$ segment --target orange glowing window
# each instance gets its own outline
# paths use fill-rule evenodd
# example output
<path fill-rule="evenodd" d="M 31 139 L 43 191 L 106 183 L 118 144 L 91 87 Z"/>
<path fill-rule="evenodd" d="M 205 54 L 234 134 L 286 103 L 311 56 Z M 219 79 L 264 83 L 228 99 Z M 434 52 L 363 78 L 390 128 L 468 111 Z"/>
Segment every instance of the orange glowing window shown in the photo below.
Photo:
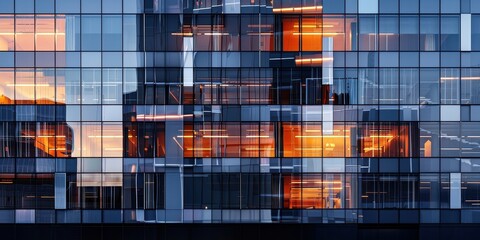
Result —
<path fill-rule="evenodd" d="M 14 49 L 14 39 L 15 35 L 14 24 L 14 19 L 13 15 L 4 15 L 0 16 L 0 51 L 13 51 Z"/>
<path fill-rule="evenodd" d="M 0 104 L 13 104 L 14 98 L 14 90 L 15 92 L 14 83 L 14 73 L 13 69 L 0 69 L 0 80 L 2 84 L 0 84 Z"/>
<path fill-rule="evenodd" d="M 56 130 L 56 138 L 55 136 L 56 143 L 55 148 L 57 157 L 69 157 L 72 155 L 72 151 L 74 140 L 74 136 L 73 131 L 68 124 L 64 123 L 57 123 Z"/>
<path fill-rule="evenodd" d="M 102 156 L 107 157 L 123 157 L 123 129 L 121 124 L 117 123 L 103 123 L 102 128 L 101 134 L 102 144 Z"/>
<path fill-rule="evenodd" d="M 55 51 L 55 23 L 53 15 L 37 15 L 35 25 L 35 38 L 36 36 L 35 42 L 37 51 Z"/>
<path fill-rule="evenodd" d="M 337 51 L 344 51 L 347 43 L 347 49 L 350 50 L 355 48 L 352 38 L 356 36 L 351 36 L 352 30 L 356 27 L 355 23 L 356 19 L 348 19 L 348 24 L 346 27 L 343 16 L 328 15 L 330 16 L 315 17 L 303 16 L 301 20 L 297 18 L 289 17 L 282 18 L 283 30 L 283 51 L 299 51 L 300 49 L 303 51 L 322 51 L 323 47 L 323 37 L 331 37 L 333 40 L 333 49 Z"/>
<path fill-rule="evenodd" d="M 330 157 L 334 158 L 355 156 L 358 152 L 361 157 L 409 157 L 412 155 L 410 146 L 409 125 L 406 124 L 402 125 L 385 123 L 380 125 L 368 124 L 363 124 L 359 126 L 338 124 L 330 126 L 317 123 L 306 122 L 302 124 L 296 123 L 283 123 L 283 157 Z"/>
<path fill-rule="evenodd" d="M 242 149 L 241 157 L 274 157 L 274 133 L 273 124 L 263 123 L 259 126 L 258 124 L 242 124 L 242 137 L 241 141 Z"/>
<path fill-rule="evenodd" d="M 299 18 L 286 17 L 282 19 L 283 29 L 283 51 L 299 51 L 300 47 L 299 46 L 299 41 L 300 37 L 296 32 L 298 33 Z M 294 28 L 296 24 L 297 28 Z"/>
<path fill-rule="evenodd" d="M 303 125 L 295 123 L 283 123 L 283 134 L 284 138 L 283 145 L 283 153 L 284 157 L 347 157 L 351 156 L 350 141 L 350 132 L 344 129 L 344 125 L 335 125 L 331 131 L 327 129 L 322 129 L 321 123 L 303 123 Z"/>
<path fill-rule="evenodd" d="M 301 36 L 302 51 L 322 51 L 322 40 L 323 34 L 322 18 L 320 17 L 311 18 L 303 17 L 300 25 L 294 25 L 294 35 L 298 35 Z"/>
<path fill-rule="evenodd" d="M 37 151 L 37 156 L 42 157 L 55 157 L 56 150 L 55 143 L 56 134 L 55 133 L 55 125 L 47 123 L 43 122 L 45 123 L 38 123 L 37 130 L 37 134 L 35 140 L 35 146 L 38 150 Z"/>
<path fill-rule="evenodd" d="M 313 209 L 336 208 L 342 208 L 345 197 L 343 174 L 316 174 L 305 174 L 302 176 L 285 176 L 283 179 L 284 202 L 283 207 L 290 209 Z"/>
<path fill-rule="evenodd" d="M 16 104 L 33 104 L 35 99 L 35 74 L 33 70 L 34 69 L 17 69 L 16 72 L 16 80 L 15 84 L 11 85 L 15 87 L 15 98 Z"/>
<path fill-rule="evenodd" d="M 34 24 L 35 20 L 33 15 L 17 15 L 16 17 L 15 28 L 15 43 L 16 51 L 34 51 L 34 45 L 35 39 L 34 35 L 35 29 Z"/>
<path fill-rule="evenodd" d="M 283 156 L 286 157 L 297 157 L 302 156 L 302 138 L 296 136 L 301 136 L 302 132 L 301 124 L 297 123 L 283 123 Z M 312 155 L 316 155 L 313 152 Z M 311 150 L 314 151 L 314 149 Z"/>
<path fill-rule="evenodd" d="M 289 3 L 283 2 L 284 6 L 280 7 L 277 6 L 281 4 L 275 4 L 276 2 L 275 0 L 274 5 L 273 12 L 276 13 L 321 13 L 323 9 L 323 6 L 318 5 L 310 6 L 285 6 L 290 4 L 287 4 Z"/>
<path fill-rule="evenodd" d="M 102 139 L 106 139 L 107 136 L 102 135 L 102 127 L 101 123 L 97 122 L 83 122 L 81 128 L 81 153 L 82 157 L 95 157 L 102 156 Z"/>
<path fill-rule="evenodd" d="M 73 138 L 71 128 L 66 124 L 60 124 L 40 123 L 37 127 L 37 134 L 35 138 L 35 146 L 37 150 L 37 156 L 42 157 L 69 157 L 71 154 Z"/>

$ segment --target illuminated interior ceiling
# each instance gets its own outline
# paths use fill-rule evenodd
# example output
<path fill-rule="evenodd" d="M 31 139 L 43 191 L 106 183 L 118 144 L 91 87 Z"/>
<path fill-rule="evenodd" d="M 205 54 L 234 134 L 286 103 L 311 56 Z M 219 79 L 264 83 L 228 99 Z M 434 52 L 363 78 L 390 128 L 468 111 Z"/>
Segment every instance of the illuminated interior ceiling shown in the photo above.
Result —
<path fill-rule="evenodd" d="M 311 175 L 309 176 L 286 176 L 283 181 L 284 201 L 284 207 L 292 209 L 313 209 L 336 208 L 343 208 L 341 199 L 343 194 L 344 188 L 350 188 L 349 184 L 346 184 L 344 180 L 340 176 L 330 175 L 332 176 L 324 175 L 326 176 L 319 175 L 317 176 Z"/>
<path fill-rule="evenodd" d="M 0 78 L 5 84 L 0 84 L 0 104 L 13 104 L 14 102 L 17 104 L 55 104 L 55 76 L 47 71 L 39 69 L 35 72 L 31 69 L 13 71 L 13 69 L 8 69 L 0 71 Z M 59 94 L 64 91 L 64 86 L 57 85 L 57 90 Z M 64 102 L 56 102 L 60 104 Z"/>
<path fill-rule="evenodd" d="M 17 16 L 14 21 L 13 15 L 6 15 L 0 19 L 0 29 L 3 29 L 0 33 L 0 51 L 35 51 L 65 51 L 65 18 L 58 14 L 56 18 L 52 15 L 41 15 L 34 17 L 34 15 L 27 15 Z M 18 104 L 53 104 L 61 99 L 55 100 L 55 76 L 52 74 L 48 74 L 40 69 L 34 72 L 33 69 L 18 70 L 15 72 L 11 69 L 5 69 L 0 72 L 0 79 L 4 84 L 0 85 L 0 104 Z M 58 93 L 64 92 L 64 90 L 57 88 Z"/>
<path fill-rule="evenodd" d="M 283 123 L 283 136 L 284 140 L 283 149 L 285 157 L 350 157 L 358 154 L 362 157 L 397 156 L 407 156 L 410 138 L 408 134 L 408 126 L 389 126 L 381 127 L 377 126 L 371 127 L 364 126 L 359 128 L 340 125 L 334 125 L 333 134 L 322 134 L 322 125 L 304 125 L 304 126 L 297 124 Z M 356 133 L 357 139 L 352 138 L 354 130 Z M 353 150 L 352 144 L 359 145 Z"/>
<path fill-rule="evenodd" d="M 307 14 L 312 13 L 321 14 L 317 16 L 312 16 L 304 15 L 301 20 L 298 17 L 286 15 L 282 15 L 282 33 L 283 51 L 322 51 L 324 46 L 323 45 L 324 37 L 328 37 L 333 38 L 334 44 L 339 46 L 343 45 L 345 32 L 343 19 L 327 18 L 324 19 L 322 15 L 322 6 L 308 6 L 304 7 L 296 7 L 274 8 L 273 13 L 303 13 Z M 321 66 L 324 61 L 334 61 L 330 58 L 325 59 L 321 56 L 307 57 L 296 56 L 295 62 L 297 66 Z"/>
<path fill-rule="evenodd" d="M 370 157 L 409 156 L 410 137 L 407 125 L 368 126 L 368 125 L 358 127 L 339 125 L 334 125 L 331 135 L 323 133 L 321 124 L 302 125 L 295 123 L 283 123 L 282 128 L 283 141 L 282 146 L 283 157 L 351 157 L 355 156 Z M 241 124 L 229 124 L 210 126 L 212 125 L 187 125 L 174 139 L 181 148 L 183 148 L 185 157 L 217 157 L 232 156 L 255 157 L 259 156 L 264 157 L 275 156 L 275 133 L 273 124 L 261 125 L 260 128 L 256 125 Z"/>
<path fill-rule="evenodd" d="M 0 17 L 0 29 L 3 29 L 0 33 L 0 51 L 13 51 L 14 49 L 14 37 L 15 35 L 13 15 L 8 15 L 4 17 Z"/>
<path fill-rule="evenodd" d="M 45 153 L 51 157 L 70 157 L 72 150 L 72 130 L 66 125 L 60 125 L 55 127 L 54 125 L 50 125 L 45 129 L 43 129 L 36 137 L 33 132 L 33 137 L 35 140 L 34 144 L 37 149 Z"/>

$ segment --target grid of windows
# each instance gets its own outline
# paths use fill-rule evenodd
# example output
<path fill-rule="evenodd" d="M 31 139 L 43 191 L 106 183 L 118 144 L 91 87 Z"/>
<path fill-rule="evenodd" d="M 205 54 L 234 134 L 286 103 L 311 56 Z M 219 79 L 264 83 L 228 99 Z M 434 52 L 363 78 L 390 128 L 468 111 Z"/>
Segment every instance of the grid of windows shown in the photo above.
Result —
<path fill-rule="evenodd" d="M 226 0 L 1 0 L 0 5 L 0 223 L 94 223 L 183 222 L 223 223 L 232 222 L 355 223 L 480 223 L 480 51 L 480 2 L 475 0 Z"/>

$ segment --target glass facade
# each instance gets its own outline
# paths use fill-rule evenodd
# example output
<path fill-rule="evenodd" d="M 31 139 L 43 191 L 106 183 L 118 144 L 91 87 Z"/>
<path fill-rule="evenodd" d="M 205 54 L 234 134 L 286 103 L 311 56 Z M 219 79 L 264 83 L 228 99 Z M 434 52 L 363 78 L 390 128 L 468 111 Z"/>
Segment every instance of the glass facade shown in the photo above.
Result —
<path fill-rule="evenodd" d="M 361 224 L 480 223 L 480 1 L 473 0 L 71 0 L 0 0 L 0 223 L 357 223 Z"/>

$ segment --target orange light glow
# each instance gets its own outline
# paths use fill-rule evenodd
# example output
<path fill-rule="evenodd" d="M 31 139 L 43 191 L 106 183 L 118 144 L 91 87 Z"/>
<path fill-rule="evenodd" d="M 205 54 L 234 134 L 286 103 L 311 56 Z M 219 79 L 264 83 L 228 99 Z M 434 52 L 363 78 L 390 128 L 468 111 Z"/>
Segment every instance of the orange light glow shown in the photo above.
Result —
<path fill-rule="evenodd" d="M 340 192 L 344 190 L 343 185 L 344 183 L 339 176 L 330 176 L 322 179 L 322 175 L 310 176 L 301 178 L 300 176 L 285 176 L 283 181 L 284 199 L 284 208 L 295 209 L 301 208 L 308 209 L 341 208 L 343 205 Z"/>
<path fill-rule="evenodd" d="M 283 13 L 308 12 L 313 12 L 322 11 L 323 7 L 324 6 L 307 6 L 303 7 L 296 7 L 278 8 L 274 8 L 273 11 L 275 13 Z"/>
<path fill-rule="evenodd" d="M 189 32 L 184 33 L 178 32 L 179 33 L 175 32 L 170 34 L 173 36 L 193 36 L 193 33 Z"/>
<path fill-rule="evenodd" d="M 296 24 L 295 23 L 294 28 L 300 28 L 298 27 L 305 28 L 333 28 L 334 26 L 335 25 L 327 24 L 320 25 L 312 24 L 304 24 L 300 25 Z"/>
<path fill-rule="evenodd" d="M 333 61 L 333 58 L 299 58 L 294 60 L 297 66 L 299 65 L 310 66 L 317 65 L 321 64 L 326 61 Z"/>
<path fill-rule="evenodd" d="M 355 129 L 356 135 L 356 139 L 352 139 L 351 130 L 353 129 L 349 126 L 335 125 L 332 134 L 322 134 L 322 125 L 306 125 L 286 123 L 283 126 L 283 134 L 284 138 L 283 147 L 283 151 L 284 157 L 348 157 L 359 153 L 363 157 L 408 157 L 410 153 L 409 150 L 409 136 L 408 125 L 388 125 L 381 128 L 377 127 L 371 128 L 367 126 L 362 126 Z M 355 148 L 351 148 L 353 142 L 357 143 Z"/>
<path fill-rule="evenodd" d="M 302 35 L 303 36 L 333 36 L 342 35 L 345 33 L 341 33 L 325 32 L 294 32 L 293 35 L 296 36 Z"/>

